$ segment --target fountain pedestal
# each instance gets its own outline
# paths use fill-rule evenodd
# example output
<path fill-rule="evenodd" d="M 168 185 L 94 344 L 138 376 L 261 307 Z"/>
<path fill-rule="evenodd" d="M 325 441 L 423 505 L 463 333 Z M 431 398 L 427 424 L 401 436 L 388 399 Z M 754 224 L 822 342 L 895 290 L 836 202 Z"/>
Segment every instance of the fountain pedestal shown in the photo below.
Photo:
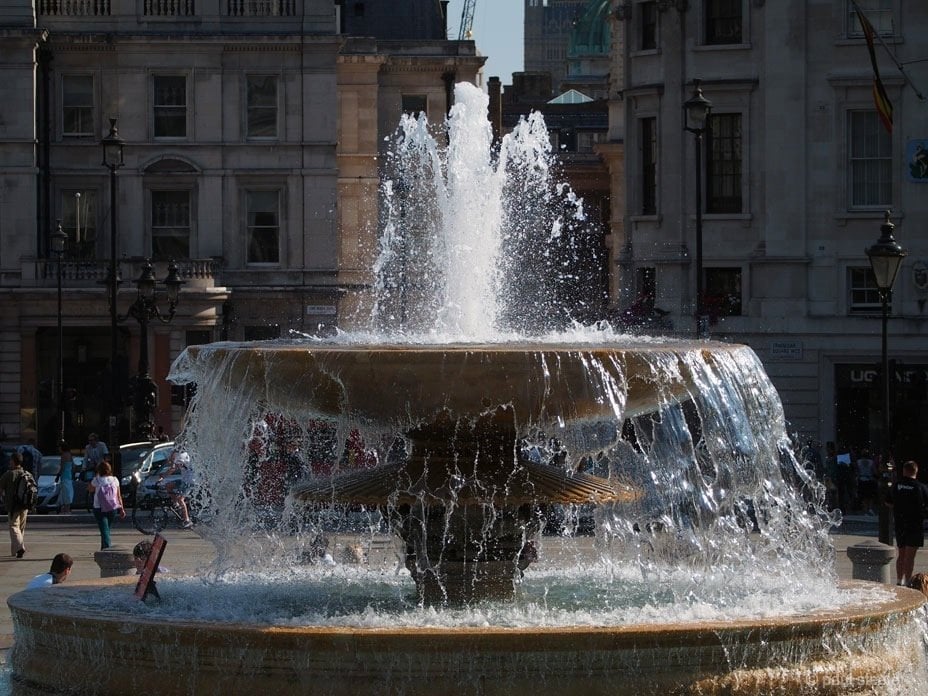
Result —
<path fill-rule="evenodd" d="M 489 599 L 512 599 L 521 572 L 535 559 L 531 541 L 542 525 L 541 505 L 551 503 L 606 502 L 632 498 L 635 493 L 617 488 L 608 479 L 566 471 L 556 466 L 530 463 L 519 457 L 513 408 L 501 406 L 470 419 L 442 411 L 437 417 L 406 432 L 412 450 L 407 461 L 368 471 L 348 473 L 330 480 L 317 481 L 295 488 L 294 497 L 305 502 L 361 504 L 380 507 L 406 545 L 405 564 L 415 582 L 420 601 L 429 605 L 459 605 Z"/>

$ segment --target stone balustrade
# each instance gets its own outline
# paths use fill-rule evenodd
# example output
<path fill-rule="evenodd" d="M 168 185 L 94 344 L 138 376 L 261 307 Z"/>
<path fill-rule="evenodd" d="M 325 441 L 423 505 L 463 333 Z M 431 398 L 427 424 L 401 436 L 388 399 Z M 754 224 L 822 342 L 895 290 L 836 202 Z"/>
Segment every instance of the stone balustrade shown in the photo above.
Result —
<path fill-rule="evenodd" d="M 105 259 L 96 260 L 63 260 L 62 265 L 62 282 L 65 287 L 92 287 L 106 280 L 109 272 L 109 261 Z M 217 258 L 185 259 L 176 261 L 181 280 L 201 286 L 212 286 L 218 283 L 223 260 Z M 36 259 L 36 284 L 41 287 L 51 287 L 57 283 L 57 261 L 53 258 Z M 119 271 L 124 285 L 138 277 L 145 258 L 120 259 Z M 156 277 L 160 279 L 166 275 L 168 262 L 155 260 L 154 265 Z"/>
<path fill-rule="evenodd" d="M 36 0 L 36 14 L 41 17 L 82 18 L 140 15 L 144 18 L 196 17 L 216 14 L 227 17 L 251 18 L 270 17 L 300 17 L 303 9 L 303 0 L 221 0 L 209 2 L 194 0 L 139 0 L 127 2 L 123 0 Z"/>

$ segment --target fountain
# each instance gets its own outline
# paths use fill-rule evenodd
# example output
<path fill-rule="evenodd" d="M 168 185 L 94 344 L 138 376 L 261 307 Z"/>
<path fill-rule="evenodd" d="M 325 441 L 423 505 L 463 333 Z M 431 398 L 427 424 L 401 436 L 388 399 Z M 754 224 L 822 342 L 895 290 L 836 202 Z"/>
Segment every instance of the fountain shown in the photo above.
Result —
<path fill-rule="evenodd" d="M 541 117 L 527 118 L 496 152 L 490 145 L 485 96 L 471 86 L 458 85 L 447 151 L 439 148 L 423 120 L 404 119 L 386 167 L 383 234 L 371 328 L 325 338 L 191 347 L 175 362 L 171 379 L 198 384 L 185 438 L 210 496 L 215 518 L 201 532 L 217 545 L 219 559 L 205 579 L 164 577 L 161 604 L 136 604 L 123 579 L 20 593 L 9 599 L 17 636 L 12 658 L 14 684 L 25 693 L 254 693 L 257 689 L 320 693 L 613 694 L 900 693 L 927 680 L 924 598 L 914 590 L 836 581 L 821 488 L 794 458 L 779 401 L 755 354 L 745 346 L 628 337 L 604 327 L 575 326 L 557 308 L 583 309 L 582 279 L 564 259 L 593 254 L 583 238 L 583 206 L 550 174 L 554 163 Z M 324 534 L 366 542 L 366 564 L 303 563 Z M 593 538 L 576 533 L 580 513 L 597 521 Z M 349 518 L 369 526 L 367 534 L 344 531 Z M 280 527 L 268 530 L 268 509 Z"/>

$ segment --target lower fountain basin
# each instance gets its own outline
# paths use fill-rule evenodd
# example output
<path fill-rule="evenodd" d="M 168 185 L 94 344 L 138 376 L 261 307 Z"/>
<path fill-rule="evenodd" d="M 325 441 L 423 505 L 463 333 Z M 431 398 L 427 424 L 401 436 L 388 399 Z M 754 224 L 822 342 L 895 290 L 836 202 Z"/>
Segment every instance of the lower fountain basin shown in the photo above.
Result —
<path fill-rule="evenodd" d="M 8 600 L 17 636 L 11 659 L 14 693 L 121 695 L 129 693 L 198 694 L 314 693 L 335 695 L 372 693 L 433 694 L 689 694 L 844 694 L 899 693 L 891 687 L 905 670 L 924 661 L 918 624 L 923 618 L 924 595 L 912 590 L 886 587 L 889 598 L 832 611 L 780 618 L 606 627 L 518 628 L 415 628 L 277 627 L 216 622 L 155 620 L 112 610 L 77 616 L 72 609 L 79 596 L 124 583 L 128 595 L 133 578 L 115 578 L 17 593 Z"/>

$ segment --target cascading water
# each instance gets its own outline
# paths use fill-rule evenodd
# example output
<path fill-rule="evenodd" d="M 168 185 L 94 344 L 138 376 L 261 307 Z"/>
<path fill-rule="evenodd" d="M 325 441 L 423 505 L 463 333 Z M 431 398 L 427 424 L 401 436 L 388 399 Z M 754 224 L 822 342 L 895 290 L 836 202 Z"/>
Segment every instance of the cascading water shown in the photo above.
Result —
<path fill-rule="evenodd" d="M 217 562 L 199 578 L 162 578 L 160 604 L 135 604 L 122 588 L 48 592 L 61 613 L 93 617 L 60 638 L 43 631 L 51 605 L 31 606 L 28 592 L 14 597 L 19 671 L 40 684 L 51 685 L 35 655 L 80 653 L 86 693 L 124 693 L 167 677 L 126 647 L 125 634 L 151 625 L 184 678 L 168 690 L 195 693 L 253 693 L 256 686 L 327 693 L 811 693 L 912 693 L 928 684 L 924 613 L 913 598 L 874 583 L 838 584 L 822 488 L 795 458 L 779 399 L 755 354 L 747 347 L 627 337 L 604 325 L 583 327 L 563 311 L 593 253 L 579 201 L 550 174 L 555 166 L 541 115 L 531 115 L 494 151 L 486 118 L 486 97 L 472 86 L 458 85 L 444 149 L 421 120 L 403 119 L 385 168 L 383 229 L 371 328 L 332 338 L 191 347 L 174 364 L 171 379 L 198 385 L 183 437 L 209 498 L 213 521 L 198 530 L 217 546 Z M 121 682 L 95 681 L 114 664 L 128 665 Z M 338 563 L 319 563 L 321 538 L 327 536 Z M 341 562 L 343 551 L 357 551 L 353 563 Z"/>

